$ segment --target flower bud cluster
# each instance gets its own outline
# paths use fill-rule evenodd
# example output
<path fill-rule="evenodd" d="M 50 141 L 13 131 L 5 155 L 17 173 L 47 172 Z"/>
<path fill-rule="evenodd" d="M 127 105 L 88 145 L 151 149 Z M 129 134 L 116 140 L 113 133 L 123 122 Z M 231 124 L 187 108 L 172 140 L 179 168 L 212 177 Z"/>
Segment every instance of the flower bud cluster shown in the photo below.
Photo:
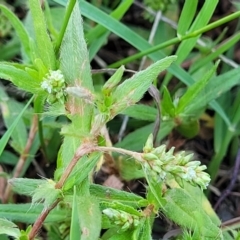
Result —
<path fill-rule="evenodd" d="M 112 208 L 107 208 L 103 210 L 103 213 L 111 220 L 113 224 L 120 226 L 123 231 L 125 231 L 129 229 L 129 228 L 136 227 L 138 226 L 140 221 L 140 217 L 133 214 L 131 216 L 131 214 L 121 210 L 117 210 Z"/>
<path fill-rule="evenodd" d="M 172 175 L 181 187 L 183 185 L 182 182 L 184 180 L 195 186 L 198 185 L 203 189 L 206 189 L 210 181 L 210 175 L 202 171 L 206 169 L 206 165 L 199 165 L 202 163 L 199 161 L 191 161 L 194 154 L 186 154 L 185 151 L 180 152 L 174 156 L 174 148 L 172 148 L 168 151 L 166 151 L 166 146 L 162 145 L 156 148 L 153 148 L 152 139 L 152 135 L 150 135 L 143 150 L 144 151 L 142 155 L 143 163 L 144 168 L 150 172 L 150 175 L 156 180 L 166 180 L 169 174 Z"/>
<path fill-rule="evenodd" d="M 49 73 L 47 73 L 41 84 L 41 88 L 45 90 L 49 94 L 47 100 L 49 103 L 53 103 L 58 101 L 62 103 L 64 103 L 65 98 L 66 94 L 65 91 L 66 85 L 64 77 L 61 71 L 59 70 L 54 71 L 50 70 Z"/>

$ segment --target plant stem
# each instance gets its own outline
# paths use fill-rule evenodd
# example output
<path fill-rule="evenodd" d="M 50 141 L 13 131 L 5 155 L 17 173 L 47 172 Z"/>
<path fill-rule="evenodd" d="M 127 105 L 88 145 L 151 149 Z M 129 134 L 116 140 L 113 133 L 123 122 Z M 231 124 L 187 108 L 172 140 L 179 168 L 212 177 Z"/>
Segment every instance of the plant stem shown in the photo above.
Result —
<path fill-rule="evenodd" d="M 58 189 L 62 188 L 65 182 L 80 158 L 87 154 L 94 152 L 96 150 L 96 146 L 90 143 L 84 144 L 82 144 L 76 151 L 71 161 L 64 172 L 59 181 L 56 183 L 55 188 Z"/>
<path fill-rule="evenodd" d="M 56 42 L 55 47 L 56 55 L 58 55 L 61 44 L 67 27 L 71 14 L 76 3 L 76 0 L 70 0 L 68 6 L 67 4 L 66 12 L 64 16 L 64 21 L 63 19 L 62 27 L 59 33 L 59 35 Z"/>
<path fill-rule="evenodd" d="M 189 33 L 183 36 L 181 36 L 177 37 L 158 45 L 152 47 L 147 49 L 148 50 L 143 51 L 124 59 L 109 65 L 110 68 L 115 68 L 133 61 L 142 57 L 150 54 L 157 51 L 169 46 L 179 43 L 182 41 L 187 39 L 196 37 L 212 29 L 217 27 L 234 19 L 239 17 L 240 15 L 240 11 L 239 11 L 232 14 L 214 22 L 209 24 L 206 26 L 200 29 Z"/>
<path fill-rule="evenodd" d="M 29 234 L 28 238 L 29 240 L 33 240 L 41 227 L 42 227 L 44 221 L 52 209 L 54 209 L 60 201 L 60 199 L 57 199 L 50 207 L 44 210 L 43 211 L 36 221 L 35 222 Z"/>
<path fill-rule="evenodd" d="M 128 155 L 136 159 L 141 162 L 142 162 L 142 160 L 141 153 L 135 152 L 128 150 L 120 148 L 112 147 L 99 146 L 95 147 L 95 150 L 97 151 L 101 151 L 108 152 L 106 151 L 113 152 L 117 152 L 123 154 Z"/>

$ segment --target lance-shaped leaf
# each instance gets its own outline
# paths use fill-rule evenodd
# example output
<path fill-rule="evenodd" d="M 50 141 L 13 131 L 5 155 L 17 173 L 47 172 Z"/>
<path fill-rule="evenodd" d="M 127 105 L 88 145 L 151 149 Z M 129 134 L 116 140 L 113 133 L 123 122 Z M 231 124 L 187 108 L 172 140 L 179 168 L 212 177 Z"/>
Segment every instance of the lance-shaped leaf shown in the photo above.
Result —
<path fill-rule="evenodd" d="M 37 80 L 33 78 L 25 71 L 12 65 L 5 63 L 0 63 L 0 78 L 11 81 L 11 82 L 19 88 L 32 93 L 37 93 L 39 92 L 40 84 Z"/>
<path fill-rule="evenodd" d="M 93 86 L 91 75 L 90 66 L 88 57 L 88 53 L 84 36 L 83 31 L 82 20 L 80 12 L 79 6 L 76 2 L 70 18 L 68 24 L 61 46 L 60 53 L 60 68 L 65 78 L 70 91 L 68 94 L 66 106 L 68 110 L 70 119 L 72 115 L 78 116 L 73 119 L 71 119 L 74 126 L 78 128 L 78 131 L 84 130 L 86 132 L 90 132 L 94 106 L 90 100 L 85 100 L 83 95 L 92 96 L 94 91 Z M 74 90 L 74 95 L 71 94 L 72 90 Z"/>
<path fill-rule="evenodd" d="M 29 0 L 29 5 L 33 21 L 35 35 L 38 54 L 42 60 L 45 66 L 46 67 L 50 70 L 55 70 L 56 61 L 55 56 L 53 45 L 47 31 L 46 23 L 44 17 L 41 7 L 41 4 L 39 0 Z"/>
<path fill-rule="evenodd" d="M 6 146 L 9 139 L 17 125 L 26 109 L 27 109 L 30 103 L 32 102 L 33 98 L 33 96 L 28 102 L 24 108 L 22 110 L 14 121 L 5 133 L 0 140 L 0 155 L 1 155 L 5 147 Z"/>
<path fill-rule="evenodd" d="M 5 219 L 0 219 L 0 235 L 2 234 L 6 234 L 15 238 L 18 238 L 20 235 L 20 231 L 17 226 L 17 225 Z"/>
<path fill-rule="evenodd" d="M 183 189 L 174 188 L 176 189 L 171 189 L 166 191 L 165 196 L 164 195 L 166 201 L 162 209 L 165 215 L 172 220 L 181 226 L 190 229 L 195 232 L 199 232 L 203 239 L 208 239 L 213 238 L 213 239 L 221 236 L 221 231 L 215 222 L 213 222 L 209 215 L 202 209 L 198 202 L 194 200 L 193 196 L 190 195 Z"/>
<path fill-rule="evenodd" d="M 83 25 L 79 7 L 78 2 L 74 7 L 73 11 L 69 20 L 67 28 L 62 42 L 60 54 L 60 68 L 64 75 L 68 84 L 71 86 L 80 86 L 86 88 L 90 91 L 93 91 L 93 87 L 90 67 L 88 53 L 83 31 Z"/>
<path fill-rule="evenodd" d="M 150 86 L 154 80 L 155 80 L 159 73 L 169 67 L 171 63 L 175 60 L 176 60 L 176 56 L 171 56 L 163 59 L 151 65 L 151 66 L 144 70 L 139 72 L 129 79 L 125 80 L 121 85 L 119 85 L 113 93 L 113 104 L 110 110 L 110 113 L 112 117 L 114 116 L 128 107 L 134 104 L 139 101 Z"/>
<path fill-rule="evenodd" d="M 206 87 L 208 84 L 211 78 L 216 71 L 217 68 L 219 64 L 219 61 L 217 61 L 213 68 L 208 71 L 203 77 L 203 78 L 198 81 L 191 86 L 190 86 L 186 92 L 180 99 L 176 110 L 177 114 L 181 114 L 182 113 L 187 114 L 191 113 L 191 111 L 198 109 L 199 109 L 208 103 L 206 100 L 205 91 L 208 92 Z M 213 96 L 216 97 L 218 96 Z"/>
<path fill-rule="evenodd" d="M 0 218 L 4 218 L 13 221 L 25 223 L 34 223 L 41 213 L 43 209 L 43 204 L 39 203 L 40 204 L 35 205 L 31 203 L 26 203 L 28 204 L 0 204 Z M 45 221 L 45 223 L 54 222 L 59 222 L 66 221 L 66 220 L 69 215 L 69 211 L 70 210 L 61 208 L 62 209 L 54 209 L 50 212 Z"/>
<path fill-rule="evenodd" d="M 3 88 L 0 88 L 0 107 L 4 121 L 6 127 L 9 129 L 15 120 L 16 118 L 21 112 L 24 107 L 24 105 L 19 103 L 16 101 L 12 99 L 8 98 L 8 97 Z M 27 140 L 27 130 L 26 125 L 23 120 L 22 118 L 21 118 L 18 123 L 16 128 L 15 128 L 11 137 L 12 140 L 11 145 L 15 150 L 16 151 L 21 154 L 23 151 L 25 147 Z"/>
<path fill-rule="evenodd" d="M 71 226 L 71 240 L 79 239 L 84 240 L 97 240 L 99 237 L 101 229 L 101 214 L 98 202 L 95 198 L 87 195 L 79 197 L 75 195 L 74 194 L 73 206 L 73 210 L 74 208 L 75 212 L 73 212 L 72 221 L 75 221 L 79 224 L 73 223 Z M 77 233 L 78 233 L 77 228 L 81 229 L 80 230 L 81 237 L 79 237 Z"/>

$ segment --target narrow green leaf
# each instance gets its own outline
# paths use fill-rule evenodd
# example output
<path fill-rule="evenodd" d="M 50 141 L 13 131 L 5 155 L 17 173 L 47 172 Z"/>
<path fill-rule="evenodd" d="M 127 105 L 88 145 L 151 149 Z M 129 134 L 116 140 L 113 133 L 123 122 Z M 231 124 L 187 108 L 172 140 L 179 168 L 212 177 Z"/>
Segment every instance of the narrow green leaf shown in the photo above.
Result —
<path fill-rule="evenodd" d="M 165 196 L 164 195 L 166 201 L 162 209 L 165 215 L 172 220 L 181 226 L 185 227 L 195 232 L 199 232 L 202 238 L 206 239 L 207 238 L 215 238 L 221 236 L 221 231 L 219 227 L 214 223 L 212 221 L 208 215 L 203 209 L 199 207 L 199 203 L 196 202 L 193 198 L 193 196 L 190 196 L 185 190 L 178 188 L 174 188 L 176 189 L 171 189 L 166 191 Z"/>
<path fill-rule="evenodd" d="M 38 202 L 43 202 L 44 208 L 45 209 L 46 209 L 52 205 L 56 200 L 61 198 L 62 197 L 62 193 L 60 189 L 56 189 L 55 186 L 56 183 L 50 179 L 45 179 L 42 184 L 39 184 L 37 188 L 34 191 L 32 198 L 32 203 L 35 204 L 40 203 Z"/>
<path fill-rule="evenodd" d="M 163 98 L 161 102 L 161 113 L 164 119 L 164 117 L 174 117 L 175 115 L 175 107 L 172 100 L 171 96 L 167 88 L 164 85 L 163 92 Z"/>
<path fill-rule="evenodd" d="M 5 219 L 0 218 L 0 234 L 5 234 L 12 237 L 17 238 L 20 236 L 20 230 L 19 230 L 17 225 Z"/>
<path fill-rule="evenodd" d="M 0 96 L 2 96 L 0 99 L 0 107 L 2 111 L 2 114 L 5 125 L 7 129 L 11 127 L 16 118 L 23 109 L 24 105 L 12 99 L 8 98 L 8 97 L 3 90 L 3 88 L 0 88 Z M 17 153 L 22 154 L 25 148 L 27 141 L 28 136 L 27 133 L 27 127 L 25 124 L 23 119 L 21 118 L 18 123 L 11 136 L 11 145 L 15 150 Z M 3 95 L 5 95 L 4 99 Z"/>
<path fill-rule="evenodd" d="M 91 196 L 82 196 L 78 198 L 78 215 L 80 223 L 81 233 L 82 233 L 81 238 L 81 240 L 98 240 L 99 238 L 100 233 L 101 229 L 101 213 L 98 201 L 93 197 Z"/>
<path fill-rule="evenodd" d="M 16 15 L 5 6 L 1 4 L 0 5 L 0 9 L 3 14 L 7 17 L 13 26 L 17 33 L 23 46 L 23 48 L 25 52 L 29 58 L 30 60 L 31 56 L 30 47 L 29 38 L 28 34 L 22 23 L 16 16 Z"/>
<path fill-rule="evenodd" d="M 180 36 L 185 35 L 191 24 L 193 20 L 197 9 L 198 1 L 199 0 L 186 0 L 184 3 L 183 9 L 182 9 L 180 17 L 178 23 L 177 34 Z"/>
<path fill-rule="evenodd" d="M 142 220 L 143 222 L 144 223 L 140 224 L 134 232 L 133 236 L 133 240 L 152 240 L 152 230 L 151 221 L 150 217 L 148 217 Z"/>
<path fill-rule="evenodd" d="M 147 202 L 147 200 L 135 194 L 123 191 L 118 190 L 113 188 L 106 187 L 99 185 L 95 184 L 91 184 L 90 187 L 90 193 L 93 197 L 94 196 L 101 201 L 107 201 L 112 202 L 117 201 L 123 204 L 135 207 L 141 207 L 146 206 Z"/>
<path fill-rule="evenodd" d="M 97 163 L 100 159 L 101 155 L 101 153 L 97 152 L 98 153 L 94 153 L 87 157 L 88 156 L 85 156 L 81 158 L 71 174 L 64 185 L 64 191 L 65 191 L 72 188 L 74 184 L 75 185 L 79 185 L 93 170 Z"/>
<path fill-rule="evenodd" d="M 88 53 L 86 43 L 84 38 L 82 22 L 79 6 L 80 5 L 76 4 L 69 20 L 67 28 L 64 37 L 61 47 L 60 54 L 60 68 L 64 74 L 67 82 L 72 86 L 79 85 L 86 88 L 90 91 L 93 91 L 93 84 L 92 82 L 90 66 L 88 58 Z"/>
<path fill-rule="evenodd" d="M 153 107 L 147 106 L 149 105 L 138 104 L 129 107 L 121 112 L 123 114 L 136 119 L 148 121 L 152 121 L 152 122 L 156 120 L 157 113 L 157 109 Z"/>
<path fill-rule="evenodd" d="M 0 63 L 0 77 L 3 79 L 11 81 L 11 82 L 19 88 L 25 90 L 25 91 L 37 94 L 39 91 L 40 85 L 40 81 L 37 79 L 32 78 L 27 72 L 14 66 L 7 63 Z"/>
<path fill-rule="evenodd" d="M 102 88 L 103 93 L 108 94 L 118 85 L 122 78 L 125 68 L 124 66 L 121 66 L 107 81 Z"/>
<path fill-rule="evenodd" d="M 203 6 L 198 14 L 189 30 L 189 32 L 194 32 L 192 31 L 197 30 L 207 25 L 207 24 L 211 18 L 214 11 L 217 5 L 218 1 L 219 0 L 214 0 L 210 1 L 205 1 Z M 183 41 L 178 48 L 176 54 L 178 57 L 176 63 L 181 63 L 188 55 L 191 51 L 195 45 L 200 35 L 199 36 Z"/>
<path fill-rule="evenodd" d="M 79 213 L 78 206 L 78 201 L 76 193 L 76 188 L 74 185 L 74 190 L 72 206 L 71 224 L 70 229 L 70 240 L 77 240 L 81 239 L 81 230 L 80 225 L 78 211 Z"/>
<path fill-rule="evenodd" d="M 111 111 L 111 115 L 113 116 L 117 114 L 129 106 L 133 105 L 134 104 L 141 99 L 143 95 L 147 90 L 150 86 L 151 84 L 156 78 L 160 72 L 164 70 L 170 66 L 172 62 L 176 60 L 176 56 L 171 56 L 163 59 L 151 65 L 151 66 L 144 70 L 139 72 L 134 75 L 129 79 L 125 80 L 121 85 L 119 85 L 113 93 L 113 104 L 110 111 Z"/>
<path fill-rule="evenodd" d="M 13 191 L 19 194 L 25 195 L 28 196 L 33 196 L 35 189 L 37 188 L 44 183 L 45 183 L 46 180 L 44 179 L 37 179 L 19 178 L 12 178 L 14 179 L 10 179 L 9 182 L 12 186 L 13 187 Z"/>
<path fill-rule="evenodd" d="M 50 37 L 48 34 L 45 20 L 44 15 L 42 11 L 41 4 L 41 2 L 37 0 L 29 0 L 29 5 L 32 18 L 33 22 L 37 48 L 38 54 L 46 67 L 50 70 L 55 70 L 56 68 L 56 62 L 54 50 Z"/>
<path fill-rule="evenodd" d="M 114 11 L 109 14 L 111 17 L 117 20 L 119 20 L 124 16 L 125 12 L 129 9 L 133 2 L 133 0 L 123 0 L 119 5 Z M 95 43 L 95 39 L 98 38 L 107 32 L 107 29 L 105 28 L 101 25 L 97 25 L 97 26 L 91 29 L 86 35 L 86 39 L 88 40 L 88 44 L 94 45 L 92 44 L 93 40 Z M 81 2 L 80 0 L 80 5 L 82 5 Z M 108 35 L 110 33 L 109 31 Z"/>
<path fill-rule="evenodd" d="M 193 73 L 199 69 L 205 66 L 210 62 L 219 57 L 219 55 L 223 54 L 225 52 L 229 49 L 240 40 L 240 32 L 237 32 L 237 33 L 225 40 L 224 41 L 224 42 L 219 45 L 221 46 L 216 47 L 213 52 L 206 56 L 204 54 L 201 59 L 199 59 L 191 65 L 189 72 L 192 74 Z"/>
<path fill-rule="evenodd" d="M 0 204 L 0 218 L 4 218 L 13 221 L 25 223 L 34 223 L 41 213 L 43 209 L 43 204 L 39 203 L 40 204 L 35 205 L 31 203 L 26 203 L 28 204 Z M 45 223 L 56 222 L 60 222 L 68 220 L 69 216 L 69 211 L 66 209 L 61 208 L 63 209 L 53 209 L 48 216 L 45 221 Z"/>
<path fill-rule="evenodd" d="M 186 92 L 180 99 L 178 105 L 176 109 L 176 113 L 178 114 L 190 112 L 194 107 L 194 109 L 198 109 L 200 108 L 204 105 L 201 104 L 200 106 L 196 104 L 198 103 L 200 103 L 199 104 L 203 102 L 206 104 L 205 98 L 205 94 L 202 93 L 208 88 L 206 87 L 210 79 L 213 75 L 218 67 L 219 61 L 218 61 L 212 69 L 206 73 L 204 77 L 188 88 Z M 216 95 L 215 98 L 217 97 Z M 197 99 L 197 103 L 196 102 Z"/>
<path fill-rule="evenodd" d="M 12 124 L 4 134 L 2 138 L 0 140 L 0 155 L 1 155 L 4 149 L 7 144 L 7 143 L 13 132 L 13 131 L 17 125 L 23 114 L 30 104 L 32 102 L 33 98 L 34 97 L 32 97 L 25 106 L 23 110 L 20 113 Z"/>
<path fill-rule="evenodd" d="M 10 165 L 15 166 L 18 161 L 19 157 L 12 153 L 12 152 L 6 150 L 5 149 L 1 155 L 0 153 L 0 165 L 1 163 Z"/>

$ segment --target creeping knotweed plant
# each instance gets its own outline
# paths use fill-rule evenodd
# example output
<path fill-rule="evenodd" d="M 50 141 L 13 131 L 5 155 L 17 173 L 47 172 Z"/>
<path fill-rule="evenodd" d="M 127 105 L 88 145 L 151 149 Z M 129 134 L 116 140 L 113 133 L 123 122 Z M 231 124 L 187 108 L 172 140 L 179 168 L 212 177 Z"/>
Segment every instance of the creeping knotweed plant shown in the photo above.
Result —
<path fill-rule="evenodd" d="M 211 177 L 203 171 L 207 168 L 198 161 L 192 161 L 193 155 L 182 152 L 174 154 L 174 147 L 167 152 L 165 144 L 154 148 L 152 133 L 148 138 L 142 152 L 131 151 L 124 148 L 114 147 L 109 143 L 109 138 L 106 132 L 106 124 L 119 114 L 136 105 L 157 78 L 160 72 L 164 71 L 176 60 L 178 56 L 159 57 L 158 53 L 154 63 L 147 68 L 135 74 L 130 78 L 122 81 L 124 66 L 120 67 L 104 85 L 95 88 L 91 73 L 89 57 L 85 40 L 79 4 L 76 0 L 69 0 L 59 34 L 52 29 L 49 10 L 45 15 L 39 0 L 28 0 L 33 24 L 34 36 L 30 36 L 21 21 L 8 9 L 0 4 L 0 8 L 11 21 L 19 36 L 23 46 L 23 50 L 28 60 L 27 64 L 0 62 L 0 77 L 9 80 L 18 87 L 34 95 L 29 102 L 22 110 L 16 120 L 12 121 L 8 130 L 1 140 L 1 149 L 3 150 L 14 128 L 20 123 L 23 127 L 18 129 L 21 134 L 12 134 L 13 140 L 17 139 L 21 146 L 15 149 L 20 155 L 19 163 L 7 189 L 4 201 L 8 202 L 11 191 L 26 195 L 32 198 L 32 202 L 22 205 L 12 204 L 8 205 L 0 204 L 0 234 L 6 234 L 16 239 L 35 240 L 43 224 L 50 239 L 74 239 L 103 240 L 128 239 L 151 240 L 153 222 L 159 212 L 183 228 L 196 232 L 198 239 L 213 239 L 217 236 L 221 236 L 220 221 L 217 216 L 208 212 L 210 207 L 204 208 L 203 201 L 207 201 L 202 191 L 207 188 Z M 106 152 L 114 152 L 129 156 L 137 161 L 132 170 L 141 172 L 138 178 L 145 178 L 146 192 L 144 196 L 95 184 L 93 177 L 99 163 L 104 157 Z M 47 179 L 31 179 L 19 177 L 31 162 L 26 158 L 41 151 L 47 160 L 50 154 L 56 163 L 56 171 Z M 45 98 L 49 104 L 55 104 L 51 109 L 55 115 L 64 117 L 64 123 L 59 121 L 58 125 L 61 130 L 54 127 L 44 128 L 46 126 L 55 126 L 57 117 L 52 119 L 44 116 L 52 114 L 42 105 Z M 20 118 L 33 100 L 33 120 L 26 121 Z M 160 10 L 164 10 L 171 1 L 151 1 Z M 53 150 L 45 143 L 49 143 L 49 136 L 53 136 L 51 140 L 61 139 L 58 146 Z M 25 231 L 19 229 L 10 221 L 23 222 L 29 224 Z M 183 110 L 188 109 L 188 100 L 182 100 L 179 105 Z M 164 103 L 172 106 L 173 112 L 179 114 L 184 111 L 178 112 L 165 96 Z M 80 1 L 86 11 L 90 4 L 84 1 Z M 97 33 L 105 35 L 105 29 L 101 28 Z M 195 88 L 187 95 L 195 96 Z M 133 1 L 122 1 L 125 6 Z M 28 137 L 29 124 L 26 128 L 25 122 L 31 123 Z M 50 37 L 49 32 L 54 36 Z"/>

